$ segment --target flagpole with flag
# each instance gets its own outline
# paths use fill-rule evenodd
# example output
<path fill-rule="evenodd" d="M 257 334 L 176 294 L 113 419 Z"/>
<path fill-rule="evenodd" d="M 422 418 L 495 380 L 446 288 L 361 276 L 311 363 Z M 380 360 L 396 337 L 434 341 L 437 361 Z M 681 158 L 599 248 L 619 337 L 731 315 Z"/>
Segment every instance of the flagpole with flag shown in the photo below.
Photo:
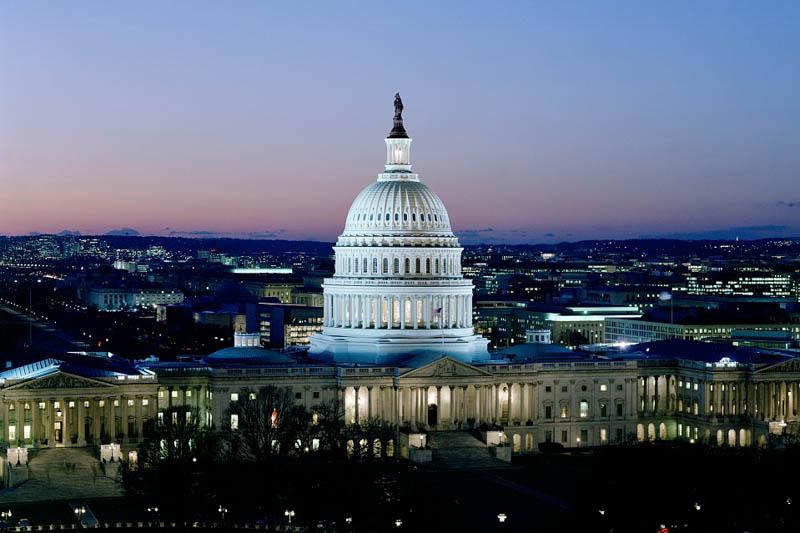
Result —
<path fill-rule="evenodd" d="M 434 316 L 438 315 L 439 319 L 439 326 L 441 331 L 442 351 L 442 355 L 444 356 L 444 339 L 443 316 L 443 307 L 439 306 L 434 312 Z"/>

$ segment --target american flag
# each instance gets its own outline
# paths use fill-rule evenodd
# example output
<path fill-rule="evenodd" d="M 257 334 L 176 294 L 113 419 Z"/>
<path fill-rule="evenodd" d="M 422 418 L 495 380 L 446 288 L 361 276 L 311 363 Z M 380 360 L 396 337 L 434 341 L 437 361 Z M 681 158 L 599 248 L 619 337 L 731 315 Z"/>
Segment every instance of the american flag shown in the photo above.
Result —
<path fill-rule="evenodd" d="M 437 315 L 441 313 L 443 309 L 443 307 L 440 307 L 435 310 L 434 314 Z"/>

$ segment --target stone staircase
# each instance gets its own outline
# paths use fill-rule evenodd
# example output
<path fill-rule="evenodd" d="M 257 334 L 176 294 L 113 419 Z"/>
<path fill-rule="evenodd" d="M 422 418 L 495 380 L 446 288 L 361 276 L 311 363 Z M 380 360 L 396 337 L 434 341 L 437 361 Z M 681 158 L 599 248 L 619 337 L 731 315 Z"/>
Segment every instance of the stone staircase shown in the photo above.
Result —
<path fill-rule="evenodd" d="M 429 432 L 428 441 L 432 451 L 432 462 L 431 469 L 436 470 L 491 470 L 512 468 L 509 464 L 494 457 L 486 444 L 470 433 L 462 431 Z"/>
<path fill-rule="evenodd" d="M 100 461 L 94 457 L 89 449 L 75 447 L 33 450 L 29 451 L 29 480 L 18 487 L 0 491 L 0 502 L 30 502 L 48 500 L 77 500 L 88 498 L 117 497 L 123 494 L 122 485 L 105 477 Z"/>

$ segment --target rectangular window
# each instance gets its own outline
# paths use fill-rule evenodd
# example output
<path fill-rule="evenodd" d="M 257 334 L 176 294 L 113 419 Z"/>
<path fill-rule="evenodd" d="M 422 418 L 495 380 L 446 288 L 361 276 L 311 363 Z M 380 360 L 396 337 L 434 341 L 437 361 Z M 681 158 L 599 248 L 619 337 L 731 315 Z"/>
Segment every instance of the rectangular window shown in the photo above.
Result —
<path fill-rule="evenodd" d="M 134 406 L 135 402 L 133 399 L 129 399 L 128 401 L 127 399 L 127 405 L 130 407 Z"/>
<path fill-rule="evenodd" d="M 588 430 L 584 429 L 583 428 L 580 432 L 580 442 L 584 443 L 588 443 Z"/>
<path fill-rule="evenodd" d="M 580 418 L 584 418 L 588 417 L 589 411 L 589 406 L 588 401 L 581 401 L 580 404 Z"/>
<path fill-rule="evenodd" d="M 318 391 L 314 391 L 313 394 L 313 398 L 315 399 L 319 399 L 320 397 L 320 392 Z"/>
<path fill-rule="evenodd" d="M 232 413 L 230 422 L 232 431 L 233 430 L 238 430 L 238 422 L 239 424 L 238 414 L 233 414 Z"/>
<path fill-rule="evenodd" d="M 548 405 L 546 406 L 545 407 L 545 418 L 547 419 L 551 419 L 552 417 L 552 406 Z"/>
<path fill-rule="evenodd" d="M 605 428 L 601 428 L 600 431 L 600 439 L 603 443 L 607 442 L 607 429 Z"/>
<path fill-rule="evenodd" d="M 177 412 L 172 412 L 172 414 L 171 419 L 173 424 L 177 424 Z"/>
<path fill-rule="evenodd" d="M 302 399 L 302 393 L 300 392 L 296 392 L 295 395 L 295 399 Z"/>
<path fill-rule="evenodd" d="M 178 398 L 178 391 L 176 390 L 172 390 L 171 393 L 171 397 L 174 398 Z"/>
<path fill-rule="evenodd" d="M 616 442 L 621 442 L 624 440 L 624 436 L 623 429 L 619 428 L 617 428 L 616 431 L 616 438 L 615 436 Z"/>
<path fill-rule="evenodd" d="M 26 440 L 31 438 L 31 426 L 27 424 L 23 426 L 23 439 L 27 439 Z"/>
<path fill-rule="evenodd" d="M 149 399 L 142 399 L 142 406 L 148 406 L 149 404 Z"/>
<path fill-rule="evenodd" d="M 623 404 L 621 403 L 617 403 L 616 406 L 616 416 L 623 416 Z"/>
<path fill-rule="evenodd" d="M 163 399 L 164 397 L 164 392 L 163 390 L 159 390 L 158 393 L 158 398 Z"/>
<path fill-rule="evenodd" d="M 567 418 L 568 416 L 568 409 L 566 405 L 562 405 L 560 409 L 560 417 L 563 418 Z"/>
<path fill-rule="evenodd" d="M 190 390 L 186 390 L 185 394 L 187 398 L 188 397 L 192 397 L 192 391 Z"/>
<path fill-rule="evenodd" d="M 546 386 L 545 389 L 545 391 L 549 393 L 550 392 L 552 392 L 552 387 L 550 386 Z"/>
<path fill-rule="evenodd" d="M 231 393 L 230 396 L 230 400 L 233 402 L 238 401 L 239 397 L 238 393 Z"/>
<path fill-rule="evenodd" d="M 607 409 L 607 404 L 605 403 L 601 403 L 600 406 L 600 416 L 602 417 L 606 417 L 608 416 Z"/>
<path fill-rule="evenodd" d="M 607 385 L 605 384 L 601 384 L 600 387 L 600 391 L 602 392 L 606 392 L 607 390 Z"/>
<path fill-rule="evenodd" d="M 114 399 L 116 400 L 113 401 L 113 405 L 114 407 L 118 407 L 119 405 L 119 400 Z"/>
<path fill-rule="evenodd" d="M 45 402 L 39 402 L 38 404 L 38 408 L 41 410 L 43 410 L 47 407 L 46 406 Z"/>
<path fill-rule="evenodd" d="M 545 432 L 545 442 L 547 443 L 551 443 L 552 441 L 552 431 L 549 431 L 549 430 Z"/>
<path fill-rule="evenodd" d="M 561 433 L 561 442 L 563 443 L 567 443 L 568 441 L 568 431 L 566 430 L 562 430 Z"/>
<path fill-rule="evenodd" d="M 561 392 L 564 393 L 568 392 L 568 387 L 566 386 L 562 386 L 561 388 Z"/>
<path fill-rule="evenodd" d="M 623 389 L 623 385 L 621 384 L 617 384 L 616 386 L 616 390 L 618 391 L 622 391 Z"/>
<path fill-rule="evenodd" d="M 8 426 L 9 440 L 10 442 L 14 442 L 16 439 L 16 425 L 12 424 Z"/>
<path fill-rule="evenodd" d="M 73 401 L 69 401 L 68 403 L 68 407 L 70 408 L 74 408 L 75 406 L 75 402 Z"/>

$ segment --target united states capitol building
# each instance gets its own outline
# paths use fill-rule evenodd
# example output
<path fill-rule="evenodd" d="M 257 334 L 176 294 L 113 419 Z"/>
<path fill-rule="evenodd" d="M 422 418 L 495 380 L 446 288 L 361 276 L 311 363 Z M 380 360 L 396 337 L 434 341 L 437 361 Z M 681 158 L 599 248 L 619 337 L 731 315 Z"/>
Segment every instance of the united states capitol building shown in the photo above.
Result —
<path fill-rule="evenodd" d="M 632 440 L 679 439 L 733 446 L 764 445 L 769 435 L 796 431 L 800 423 L 797 398 L 800 393 L 800 361 L 791 352 L 742 348 L 688 341 L 667 341 L 635 345 L 602 354 L 575 352 L 550 343 L 548 332 L 532 331 L 526 344 L 490 354 L 486 340 L 473 332 L 472 282 L 461 275 L 461 249 L 443 202 L 411 168 L 411 142 L 402 120 L 402 102 L 396 97 L 394 126 L 387 138 L 385 170 L 355 197 L 335 248 L 335 274 L 324 282 L 324 327 L 305 352 L 275 352 L 259 346 L 257 333 L 237 332 L 235 345 L 195 360 L 181 362 L 133 361 L 108 353 L 74 353 L 49 357 L 0 373 L 0 439 L 7 450 L 83 446 L 114 442 L 131 451 L 142 438 L 148 420 L 156 419 L 172 406 L 192 406 L 205 424 L 218 428 L 232 423 L 225 411 L 243 388 L 256 389 L 268 385 L 290 388 L 295 402 L 310 408 L 335 398 L 341 400 L 348 424 L 377 418 L 395 424 L 406 437 L 404 450 L 425 446 L 425 433 L 483 428 L 487 445 L 507 443 L 512 454 L 536 453 L 544 442 L 569 447 L 603 446 Z"/>

